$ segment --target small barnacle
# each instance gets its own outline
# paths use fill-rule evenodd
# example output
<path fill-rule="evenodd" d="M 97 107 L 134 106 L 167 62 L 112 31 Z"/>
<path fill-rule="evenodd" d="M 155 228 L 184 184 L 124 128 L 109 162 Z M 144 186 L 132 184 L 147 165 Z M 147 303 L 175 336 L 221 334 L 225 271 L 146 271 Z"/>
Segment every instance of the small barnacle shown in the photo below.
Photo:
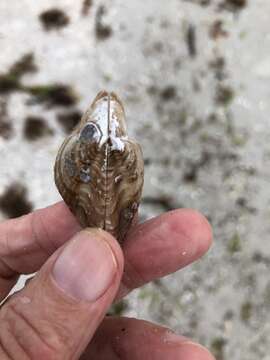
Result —
<path fill-rule="evenodd" d="M 80 180 L 85 183 L 86 183 L 90 182 L 91 178 L 90 173 L 90 168 L 82 167 L 80 170 Z"/>
<path fill-rule="evenodd" d="M 92 104 L 85 113 L 78 125 L 63 143 L 58 153 L 55 164 L 55 182 L 62 197 L 83 227 L 100 227 L 112 234 L 122 243 L 128 230 L 136 218 L 142 191 L 143 181 L 143 159 L 141 149 L 139 144 L 127 136 L 125 115 L 122 103 L 114 93 L 104 92 L 99 93 Z"/>
<path fill-rule="evenodd" d="M 117 175 L 114 180 L 116 184 L 119 183 L 122 179 L 122 175 Z"/>
<path fill-rule="evenodd" d="M 79 141 L 86 143 L 89 142 L 91 143 L 98 142 L 101 136 L 101 134 L 96 125 L 92 123 L 88 123 L 90 124 L 86 124 L 84 128 L 82 130 L 80 134 Z"/>

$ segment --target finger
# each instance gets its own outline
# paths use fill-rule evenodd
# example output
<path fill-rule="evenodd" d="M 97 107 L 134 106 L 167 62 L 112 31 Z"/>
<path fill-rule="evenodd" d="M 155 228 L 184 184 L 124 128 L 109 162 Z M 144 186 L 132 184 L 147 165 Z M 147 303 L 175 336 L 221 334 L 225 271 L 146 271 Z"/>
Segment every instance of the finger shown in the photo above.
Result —
<path fill-rule="evenodd" d="M 209 248 L 212 242 L 212 232 L 211 227 L 205 217 L 196 211 L 189 209 L 179 209 L 164 214 L 139 225 L 133 229 L 124 243 L 123 249 L 125 260 L 125 268 L 121 286 L 117 297 L 118 299 L 123 296 L 131 290 L 140 286 L 150 281 L 174 272 L 193 262 L 202 256 Z"/>
<path fill-rule="evenodd" d="M 199 360 L 214 360 L 213 356 L 205 348 L 198 344 L 194 343 L 189 339 L 177 335 L 168 329 L 145 321 L 128 318 L 106 318 L 99 328 L 83 356 L 82 355 L 81 360 L 95 359 L 104 360 L 116 360 L 121 359 L 126 360 L 146 360 L 150 359 L 161 360 Z"/>
<path fill-rule="evenodd" d="M 135 227 L 129 237 L 125 240 L 124 251 L 127 259 L 123 286 L 119 296 L 138 286 L 159 276 L 163 276 L 180 268 L 202 255 L 209 248 L 211 241 L 211 229 L 206 219 L 196 211 L 183 209 L 170 212 Z M 63 202 L 61 202 L 44 209 L 38 210 L 30 214 L 17 219 L 8 220 L 0 225 L 0 301 L 5 297 L 16 282 L 18 274 L 27 274 L 37 271 L 51 254 L 77 232 L 80 228 L 74 217 Z M 197 247 L 197 256 L 191 257 L 189 252 Z"/>
<path fill-rule="evenodd" d="M 53 252 L 61 246 L 77 232 L 80 228 L 74 217 L 63 202 L 61 202 L 43 209 L 38 210 L 28 215 L 19 218 L 6 221 L 0 224 L 0 301 L 7 295 L 16 282 L 19 274 L 28 274 L 37 271 Z"/>
<path fill-rule="evenodd" d="M 121 250 L 118 244 L 112 236 L 101 230 L 92 229 L 82 231 L 50 257 L 33 280 L 20 292 L 16 293 L 0 310 L 0 349 L 10 358 L 17 358 L 17 354 L 22 354 L 20 359 L 77 359 L 91 339 L 113 299 L 119 285 L 123 267 L 123 259 Z"/>

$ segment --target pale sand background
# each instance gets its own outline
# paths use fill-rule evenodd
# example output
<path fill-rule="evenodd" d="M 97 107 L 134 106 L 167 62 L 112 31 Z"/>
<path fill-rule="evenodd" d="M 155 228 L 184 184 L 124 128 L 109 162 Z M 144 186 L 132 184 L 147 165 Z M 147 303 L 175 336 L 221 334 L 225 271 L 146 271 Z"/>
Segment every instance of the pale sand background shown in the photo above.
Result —
<path fill-rule="evenodd" d="M 142 218 L 148 218 L 164 211 L 166 207 L 195 207 L 209 217 L 214 228 L 215 243 L 212 249 L 202 260 L 182 271 L 132 293 L 123 306 L 124 314 L 152 320 L 172 327 L 181 333 L 192 337 L 212 349 L 219 359 L 249 360 L 260 359 L 269 360 L 270 326 L 270 240 L 270 193 L 269 189 L 270 127 L 269 123 L 270 101 L 270 2 L 266 0 L 249 1 L 248 5 L 239 11 L 217 10 L 220 1 L 209 1 L 208 5 L 200 5 L 200 1 L 176 0 L 165 1 L 149 0 L 130 1 L 120 0 L 94 1 L 87 16 L 81 16 L 82 1 L 60 0 L 56 3 L 70 18 L 70 24 L 57 31 L 44 31 L 38 18 L 41 12 L 56 4 L 54 0 L 0 0 L 0 73 L 4 72 L 25 53 L 33 52 L 39 71 L 23 77 L 24 84 L 62 82 L 73 86 L 80 98 L 77 108 L 83 110 L 101 88 L 114 90 L 123 98 L 127 110 L 129 132 L 141 142 L 147 162 L 144 193 L 146 199 L 141 208 Z M 33 202 L 35 208 L 44 207 L 59 199 L 53 180 L 52 168 L 57 150 L 64 137 L 64 132 L 54 118 L 62 109 L 28 104 L 29 95 L 16 92 L 2 98 L 8 102 L 8 114 L 16 133 L 10 140 L 0 139 L 0 195 L 12 181 L 18 180 L 27 186 L 29 200 Z M 55 134 L 30 143 L 22 137 L 22 129 L 26 115 L 43 115 Z M 108 9 L 103 22 L 111 27 L 113 33 L 105 40 L 96 39 L 95 24 L 97 8 L 102 4 Z M 194 26 L 196 37 L 196 53 L 193 57 L 189 54 L 186 40 L 187 28 Z M 221 20 L 226 34 L 215 39 L 208 36 L 215 20 Z M 230 89 L 222 102 L 216 103 L 217 89 L 223 86 Z M 171 99 L 164 99 L 161 94 L 167 86 L 172 86 L 176 89 Z M 169 204 L 153 204 L 153 199 L 170 198 Z M 224 59 L 223 69 L 214 65 L 218 63 L 217 59 Z"/>

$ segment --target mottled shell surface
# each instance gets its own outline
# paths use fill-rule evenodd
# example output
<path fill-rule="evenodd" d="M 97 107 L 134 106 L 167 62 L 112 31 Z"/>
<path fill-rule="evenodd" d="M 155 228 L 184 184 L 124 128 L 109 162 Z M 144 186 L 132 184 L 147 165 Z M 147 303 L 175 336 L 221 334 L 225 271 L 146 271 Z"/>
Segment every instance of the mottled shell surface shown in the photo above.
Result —
<path fill-rule="evenodd" d="M 54 170 L 56 186 L 64 200 L 83 227 L 99 227 L 109 232 L 122 243 L 128 230 L 134 221 L 137 213 L 142 191 L 144 171 L 142 152 L 139 144 L 128 137 L 124 109 L 122 103 L 116 94 L 103 91 L 99 93 L 92 104 L 83 116 L 79 124 L 65 140 L 59 150 L 56 160 Z"/>

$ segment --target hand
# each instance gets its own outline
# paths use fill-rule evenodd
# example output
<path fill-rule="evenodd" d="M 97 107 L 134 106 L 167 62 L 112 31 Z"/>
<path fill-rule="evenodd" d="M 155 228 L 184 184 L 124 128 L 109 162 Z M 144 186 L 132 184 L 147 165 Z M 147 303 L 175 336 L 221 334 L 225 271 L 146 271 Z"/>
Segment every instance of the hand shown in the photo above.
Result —
<path fill-rule="evenodd" d="M 200 345 L 192 343 L 189 339 L 178 336 L 168 329 L 143 321 L 127 318 L 105 317 L 106 311 L 113 301 L 119 299 L 132 290 L 150 281 L 174 272 L 199 258 L 210 246 L 212 238 L 210 225 L 203 216 L 192 210 L 176 210 L 160 216 L 135 227 L 125 241 L 123 253 L 116 240 L 106 232 L 98 229 L 88 229 L 81 231 L 76 221 L 63 202 L 17 219 L 9 220 L 0 224 L 0 301 L 4 299 L 15 284 L 20 274 L 28 274 L 38 271 L 34 278 L 20 291 L 10 296 L 0 309 L 0 359 L 33 359 L 37 360 L 84 359 L 113 360 L 119 359 L 138 360 L 172 360 L 176 359 L 191 360 L 214 360 L 209 352 Z M 123 275 L 123 259 L 125 259 L 125 270 Z"/>

